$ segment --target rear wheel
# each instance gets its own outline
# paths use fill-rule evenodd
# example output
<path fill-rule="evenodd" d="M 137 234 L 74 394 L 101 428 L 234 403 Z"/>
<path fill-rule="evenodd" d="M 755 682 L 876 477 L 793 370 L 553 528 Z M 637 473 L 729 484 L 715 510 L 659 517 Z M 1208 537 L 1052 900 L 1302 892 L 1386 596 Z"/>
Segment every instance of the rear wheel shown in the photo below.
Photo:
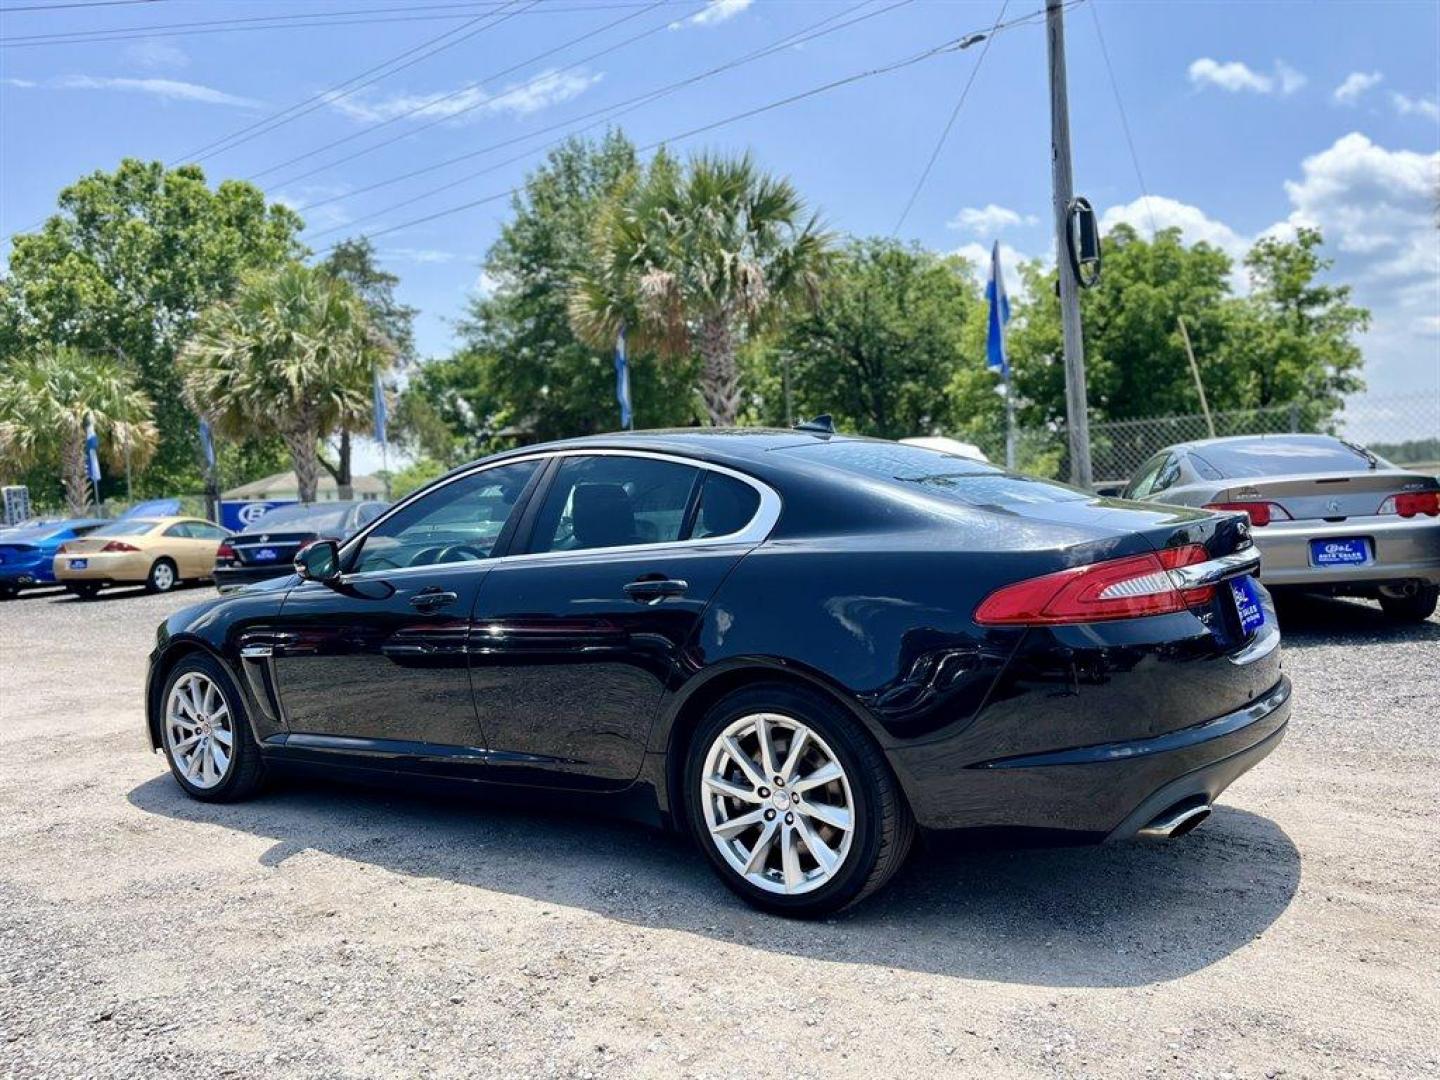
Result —
<path fill-rule="evenodd" d="M 187 794 L 201 801 L 228 802 L 243 800 L 253 794 L 262 780 L 263 764 L 243 708 L 241 696 L 220 664 L 208 655 L 196 654 L 183 658 L 168 675 L 162 700 L 161 741 L 174 777 Z"/>
<path fill-rule="evenodd" d="M 901 867 L 913 839 L 914 819 L 883 756 L 855 721 L 821 695 L 783 685 L 756 686 L 728 696 L 711 709 L 691 742 L 685 777 L 687 811 L 695 837 L 724 883 L 752 905 L 779 914 L 808 917 L 834 912 L 878 890 Z"/>
<path fill-rule="evenodd" d="M 18 587 L 10 584 L 4 584 L 0 586 L 0 601 L 9 600 L 17 596 L 19 591 Z"/>
<path fill-rule="evenodd" d="M 1407 595 L 1388 595 L 1382 592 L 1379 598 L 1379 602 L 1386 616 L 1396 621 L 1407 623 L 1419 623 L 1427 619 L 1435 612 L 1440 595 L 1440 586 L 1429 585 Z"/>
<path fill-rule="evenodd" d="M 93 598 L 99 591 L 100 587 L 98 584 L 89 582 L 72 583 L 66 586 L 67 591 L 79 598 L 83 600 L 88 600 Z"/>
<path fill-rule="evenodd" d="M 161 558 L 152 565 L 146 581 L 146 587 L 149 592 L 162 593 L 167 592 L 174 588 L 178 580 L 178 576 L 175 564 L 167 558 Z"/>

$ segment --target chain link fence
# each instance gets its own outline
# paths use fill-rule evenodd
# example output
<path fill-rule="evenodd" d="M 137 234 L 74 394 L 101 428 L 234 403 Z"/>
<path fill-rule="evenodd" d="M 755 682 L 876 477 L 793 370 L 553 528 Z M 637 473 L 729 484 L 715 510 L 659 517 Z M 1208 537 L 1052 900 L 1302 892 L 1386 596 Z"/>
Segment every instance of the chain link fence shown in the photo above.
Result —
<path fill-rule="evenodd" d="M 1365 396 L 1349 400 L 1340 413 L 1304 401 L 1259 409 L 1212 413 L 1215 436 L 1290 433 L 1329 433 L 1360 443 L 1395 464 L 1424 471 L 1440 471 L 1440 394 Z M 1098 485 L 1128 480 L 1146 460 L 1169 445 L 1212 437 L 1210 426 L 1204 415 L 1196 414 L 1091 423 L 1090 428 L 1092 472 Z M 1065 425 L 1016 431 L 1017 465 L 1021 471 L 1064 480 L 1069 474 L 1069 453 Z M 993 460 L 1003 460 L 1003 444 L 997 454 L 985 447 Z"/>

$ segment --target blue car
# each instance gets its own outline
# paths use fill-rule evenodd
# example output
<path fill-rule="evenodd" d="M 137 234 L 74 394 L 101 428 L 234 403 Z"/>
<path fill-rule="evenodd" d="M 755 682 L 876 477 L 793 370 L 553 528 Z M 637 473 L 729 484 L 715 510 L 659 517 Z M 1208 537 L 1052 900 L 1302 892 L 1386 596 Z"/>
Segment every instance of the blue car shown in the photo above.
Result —
<path fill-rule="evenodd" d="M 0 600 L 11 599 L 23 588 L 56 584 L 51 564 L 59 546 L 63 543 L 86 535 L 107 522 L 101 519 L 81 518 L 34 522 L 0 531 Z"/>

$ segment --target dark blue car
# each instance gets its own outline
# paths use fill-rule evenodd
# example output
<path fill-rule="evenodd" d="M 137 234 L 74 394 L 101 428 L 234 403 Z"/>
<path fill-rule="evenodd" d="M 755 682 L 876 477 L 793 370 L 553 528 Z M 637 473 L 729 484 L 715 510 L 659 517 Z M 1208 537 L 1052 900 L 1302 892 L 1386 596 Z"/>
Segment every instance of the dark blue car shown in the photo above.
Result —
<path fill-rule="evenodd" d="M 51 585 L 56 581 L 52 569 L 53 559 L 60 544 L 86 535 L 106 522 L 100 519 L 79 518 L 37 522 L 0 530 L 0 600 L 13 598 L 22 588 Z"/>

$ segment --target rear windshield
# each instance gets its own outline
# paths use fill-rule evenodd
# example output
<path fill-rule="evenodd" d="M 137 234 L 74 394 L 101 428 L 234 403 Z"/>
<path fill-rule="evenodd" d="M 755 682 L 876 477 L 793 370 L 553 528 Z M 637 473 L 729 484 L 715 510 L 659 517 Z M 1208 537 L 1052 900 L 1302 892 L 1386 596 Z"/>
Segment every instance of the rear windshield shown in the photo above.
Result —
<path fill-rule="evenodd" d="M 1307 439 L 1270 439 L 1209 445 L 1191 452 L 1191 456 L 1211 466 L 1224 477 L 1231 478 L 1295 474 L 1349 472 L 1368 469 L 1386 464 L 1361 448 L 1336 439 L 1311 438 Z"/>
<path fill-rule="evenodd" d="M 104 525 L 96 529 L 88 535 L 95 536 L 137 536 L 146 534 L 153 530 L 159 523 L 152 520 L 132 519 L 118 521 Z"/>
<path fill-rule="evenodd" d="M 248 531 L 284 529 L 288 531 L 335 531 L 342 527 L 350 508 L 348 504 L 339 506 L 318 504 L 299 504 L 272 509 L 248 527 Z"/>
<path fill-rule="evenodd" d="M 885 442 L 848 441 L 828 443 L 810 443 L 789 450 L 805 458 L 851 473 L 913 487 L 929 494 L 972 506 L 1000 506 L 1020 504 L 1086 501 L 1091 495 L 1055 482 L 1007 473 L 997 466 L 921 447 Z"/>
<path fill-rule="evenodd" d="M 68 531 L 68 526 L 60 525 L 42 525 L 34 526 L 16 527 L 0 530 L 0 543 L 33 543 L 45 540 L 59 535 Z"/>

